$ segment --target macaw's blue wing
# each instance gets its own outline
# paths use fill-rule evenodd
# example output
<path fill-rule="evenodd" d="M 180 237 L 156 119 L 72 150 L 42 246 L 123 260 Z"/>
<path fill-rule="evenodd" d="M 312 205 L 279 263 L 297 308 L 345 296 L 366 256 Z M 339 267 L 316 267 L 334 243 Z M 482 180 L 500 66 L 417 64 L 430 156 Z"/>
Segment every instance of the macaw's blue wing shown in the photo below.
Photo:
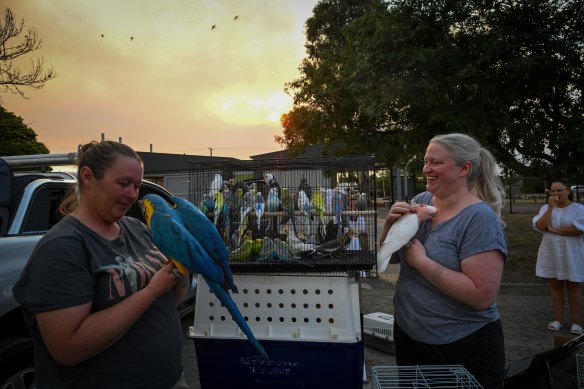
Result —
<path fill-rule="evenodd" d="M 205 279 L 212 292 L 215 294 L 222 304 L 231 314 L 233 319 L 252 344 L 265 360 L 269 360 L 269 356 L 256 338 L 231 297 L 228 291 L 224 289 L 221 285 L 211 280 Z"/>
<path fill-rule="evenodd" d="M 228 263 L 229 254 L 223 241 L 215 226 L 200 210 L 187 200 L 173 195 L 170 200 L 175 204 L 174 210 L 190 234 L 197 239 L 200 244 L 205 250 L 210 258 L 222 269 L 224 276 L 226 287 L 236 293 L 238 292 L 233 280 L 233 275 Z"/>
<path fill-rule="evenodd" d="M 149 219 L 149 225 L 153 241 L 160 251 L 167 256 L 179 262 L 191 271 L 202 275 L 207 279 L 213 280 L 220 283 L 224 283 L 224 275 L 220 268 L 212 261 L 211 261 L 203 248 L 190 234 L 179 221 L 174 220 L 170 215 L 159 212 L 154 212 Z"/>

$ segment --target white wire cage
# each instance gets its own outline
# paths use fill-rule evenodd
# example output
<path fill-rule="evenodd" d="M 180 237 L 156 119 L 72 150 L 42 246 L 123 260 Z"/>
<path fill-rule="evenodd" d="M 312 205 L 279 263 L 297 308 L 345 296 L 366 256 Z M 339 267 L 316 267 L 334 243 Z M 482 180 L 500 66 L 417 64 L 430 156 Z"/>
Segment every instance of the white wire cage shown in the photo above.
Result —
<path fill-rule="evenodd" d="M 412 389 L 433 388 L 448 389 L 452 388 L 461 389 L 482 389 L 482 387 L 476 380 L 473 375 L 466 370 L 462 365 L 417 365 L 415 366 L 374 366 L 372 369 L 372 389 Z"/>

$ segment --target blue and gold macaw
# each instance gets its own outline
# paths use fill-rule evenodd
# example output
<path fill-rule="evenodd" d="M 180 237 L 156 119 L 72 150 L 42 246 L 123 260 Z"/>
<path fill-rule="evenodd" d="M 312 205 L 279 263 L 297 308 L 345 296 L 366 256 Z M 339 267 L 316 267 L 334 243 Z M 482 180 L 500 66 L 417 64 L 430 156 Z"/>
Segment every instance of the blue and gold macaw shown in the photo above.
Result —
<path fill-rule="evenodd" d="M 228 264 L 228 254 L 221 238 L 212 222 L 193 205 L 186 200 L 178 197 L 170 198 L 174 203 L 174 207 L 167 203 L 164 199 L 157 195 L 149 194 L 144 197 L 145 215 L 146 221 L 150 229 L 153 241 L 160 250 L 174 261 L 184 265 L 188 270 L 202 275 L 210 289 L 231 314 L 233 319 L 262 357 L 269 359 L 268 355 L 255 337 L 229 293 L 228 288 L 236 290 Z"/>
<path fill-rule="evenodd" d="M 213 223 L 195 206 L 189 201 L 180 197 L 172 196 L 171 200 L 174 204 L 175 211 L 186 228 L 191 235 L 196 238 L 212 259 L 222 269 L 225 279 L 225 284 L 227 289 L 231 289 L 234 293 L 238 292 L 237 288 L 234 283 L 232 274 L 228 260 L 229 253 L 222 239 Z"/>

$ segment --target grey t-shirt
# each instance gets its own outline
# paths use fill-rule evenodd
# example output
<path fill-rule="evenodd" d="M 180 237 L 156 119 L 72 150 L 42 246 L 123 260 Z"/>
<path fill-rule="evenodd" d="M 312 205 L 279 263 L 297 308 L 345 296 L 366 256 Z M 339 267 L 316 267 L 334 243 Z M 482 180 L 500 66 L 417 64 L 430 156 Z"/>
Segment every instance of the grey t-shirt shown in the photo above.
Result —
<path fill-rule="evenodd" d="M 148 230 L 141 222 L 129 217 L 122 218 L 118 223 L 120 227 L 120 236 L 112 241 L 106 240 L 73 217 L 65 217 L 40 240 L 13 291 L 15 297 L 23 307 L 27 324 L 35 340 L 36 387 L 40 389 L 51 388 L 170 388 L 182 375 L 181 348 L 182 339 L 180 323 L 172 292 L 167 293 L 156 300 L 126 333 L 123 337 L 104 351 L 74 367 L 63 366 L 52 358 L 42 340 L 35 318 L 36 313 L 72 307 L 91 302 L 93 313 L 113 306 L 146 286 L 156 271 L 166 264 L 167 260 L 152 243 Z"/>
<path fill-rule="evenodd" d="M 447 344 L 467 336 L 489 323 L 498 319 L 499 315 L 495 302 L 486 310 L 478 311 L 445 295 L 416 270 L 408 265 L 404 258 L 404 248 L 398 252 L 400 259 L 400 274 L 398 279 L 394 298 L 396 323 L 413 339 L 430 344 Z M 475 254 L 492 250 L 499 250 L 506 259 L 507 252 L 506 238 L 501 224 L 491 207 L 482 202 L 468 206 L 452 218 L 432 228 L 431 220 L 421 224 L 416 236 L 424 245 L 429 258 L 448 268 L 457 271 L 461 271 L 461 262 L 466 258 Z M 429 191 L 415 196 L 414 201 L 419 204 L 431 204 L 432 195 Z"/>

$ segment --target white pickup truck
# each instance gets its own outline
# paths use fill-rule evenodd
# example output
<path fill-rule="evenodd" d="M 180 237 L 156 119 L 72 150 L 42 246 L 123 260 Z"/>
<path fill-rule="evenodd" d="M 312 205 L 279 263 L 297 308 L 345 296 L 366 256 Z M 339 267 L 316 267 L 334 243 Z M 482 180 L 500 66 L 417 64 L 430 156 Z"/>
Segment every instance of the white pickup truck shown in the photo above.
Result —
<path fill-rule="evenodd" d="M 12 289 L 36 244 L 47 231 L 60 220 L 61 216 L 57 210 L 62 199 L 69 189 L 75 182 L 75 176 L 69 173 L 45 171 L 47 166 L 74 165 L 76 153 L 24 156 L 0 157 L 0 388 L 30 388 L 34 381 L 33 341 L 24 322 L 21 310 L 12 293 Z M 169 200 L 171 195 L 165 188 L 145 180 L 140 190 L 140 198 L 149 193 L 155 193 Z M 193 310 L 196 285 L 196 279 L 192 282 L 189 297 L 178 309 L 181 315 Z M 126 214 L 144 221 L 144 217 L 140 206 L 137 201 Z M 40 172 L 23 172 L 23 169 L 39 168 Z"/>

